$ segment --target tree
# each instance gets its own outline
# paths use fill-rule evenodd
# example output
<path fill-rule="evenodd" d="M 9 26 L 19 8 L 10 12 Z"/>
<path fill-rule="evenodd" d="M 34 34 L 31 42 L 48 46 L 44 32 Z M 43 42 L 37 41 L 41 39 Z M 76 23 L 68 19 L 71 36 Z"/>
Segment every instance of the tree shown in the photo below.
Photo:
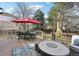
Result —
<path fill-rule="evenodd" d="M 48 16 L 48 21 L 51 26 L 55 29 L 56 29 L 57 16 L 59 8 L 61 11 L 60 10 L 61 14 L 61 17 L 60 15 L 59 21 L 61 25 L 61 29 L 63 25 L 62 23 L 64 19 L 65 16 L 63 15 L 68 12 L 66 11 L 70 9 L 75 5 L 73 4 L 77 4 L 79 7 L 79 3 L 77 2 L 56 2 L 55 4 L 54 2 L 54 6 L 50 9 Z"/>
<path fill-rule="evenodd" d="M 34 26 L 37 28 L 43 29 L 44 27 L 44 22 L 45 24 L 44 18 L 44 14 L 39 8 L 35 13 L 34 17 L 32 18 L 41 22 L 40 24 Z"/>
<path fill-rule="evenodd" d="M 57 7 L 55 6 L 51 8 L 48 14 L 48 23 L 52 26 L 55 19 L 57 15 Z"/>
<path fill-rule="evenodd" d="M 29 3 L 19 2 L 17 2 L 16 5 L 15 10 L 14 8 L 13 14 L 17 16 L 19 18 L 26 18 L 33 14 L 32 8 L 31 10 L 27 4 Z M 24 31 L 25 31 L 28 26 L 28 23 L 26 28 L 26 25 L 27 24 L 23 23 L 21 25 L 20 23 L 20 28 L 23 27 Z"/>
<path fill-rule="evenodd" d="M 62 20 L 64 16 L 63 12 L 64 6 L 64 2 L 56 2 L 58 3 L 54 3 L 54 5 L 50 10 L 48 14 L 48 22 L 52 27 L 54 30 L 55 32 L 56 28 L 56 23 L 57 21 L 61 22 L 61 20 Z M 59 10 L 60 10 L 61 16 L 59 20 L 57 19 Z"/>

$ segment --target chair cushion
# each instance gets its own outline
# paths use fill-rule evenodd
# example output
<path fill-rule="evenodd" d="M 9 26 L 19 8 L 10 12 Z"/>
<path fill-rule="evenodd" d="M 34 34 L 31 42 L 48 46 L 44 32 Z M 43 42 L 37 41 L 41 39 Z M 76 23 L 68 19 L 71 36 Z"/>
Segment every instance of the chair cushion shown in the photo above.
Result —
<path fill-rule="evenodd" d="M 79 46 L 73 45 L 71 45 L 70 48 L 71 49 L 77 52 L 79 52 Z"/>
<path fill-rule="evenodd" d="M 74 41 L 74 45 L 79 46 L 79 39 L 75 39 Z"/>

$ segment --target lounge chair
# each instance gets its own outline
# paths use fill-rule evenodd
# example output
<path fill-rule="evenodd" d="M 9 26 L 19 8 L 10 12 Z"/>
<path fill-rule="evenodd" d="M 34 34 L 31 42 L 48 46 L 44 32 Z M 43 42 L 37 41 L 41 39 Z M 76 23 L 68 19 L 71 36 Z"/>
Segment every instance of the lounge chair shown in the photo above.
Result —
<path fill-rule="evenodd" d="M 71 39 L 70 50 L 71 50 L 71 54 L 74 55 L 79 55 L 79 35 L 73 35 Z"/>

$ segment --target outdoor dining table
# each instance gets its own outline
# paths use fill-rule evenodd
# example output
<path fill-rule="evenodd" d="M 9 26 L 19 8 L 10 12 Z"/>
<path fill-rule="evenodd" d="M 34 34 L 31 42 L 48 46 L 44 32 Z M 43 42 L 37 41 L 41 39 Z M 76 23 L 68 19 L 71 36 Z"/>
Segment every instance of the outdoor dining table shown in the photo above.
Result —
<path fill-rule="evenodd" d="M 70 53 L 69 47 L 68 49 L 65 45 L 64 45 L 58 42 L 54 41 L 43 41 L 37 44 L 36 45 L 35 47 L 36 51 L 40 53 L 41 55 L 46 56 L 63 56 L 71 54 Z"/>

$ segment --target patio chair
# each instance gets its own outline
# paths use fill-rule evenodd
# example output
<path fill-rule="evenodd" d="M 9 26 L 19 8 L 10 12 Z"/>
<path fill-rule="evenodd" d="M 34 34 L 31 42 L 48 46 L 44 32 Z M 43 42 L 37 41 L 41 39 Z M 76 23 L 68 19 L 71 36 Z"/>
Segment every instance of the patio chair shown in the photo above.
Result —
<path fill-rule="evenodd" d="M 71 39 L 70 50 L 71 50 L 71 54 L 75 55 L 79 55 L 79 35 L 73 35 Z"/>
<path fill-rule="evenodd" d="M 22 33 L 20 32 L 15 33 L 17 34 L 16 39 L 19 39 L 17 40 L 21 39 L 22 35 Z"/>

